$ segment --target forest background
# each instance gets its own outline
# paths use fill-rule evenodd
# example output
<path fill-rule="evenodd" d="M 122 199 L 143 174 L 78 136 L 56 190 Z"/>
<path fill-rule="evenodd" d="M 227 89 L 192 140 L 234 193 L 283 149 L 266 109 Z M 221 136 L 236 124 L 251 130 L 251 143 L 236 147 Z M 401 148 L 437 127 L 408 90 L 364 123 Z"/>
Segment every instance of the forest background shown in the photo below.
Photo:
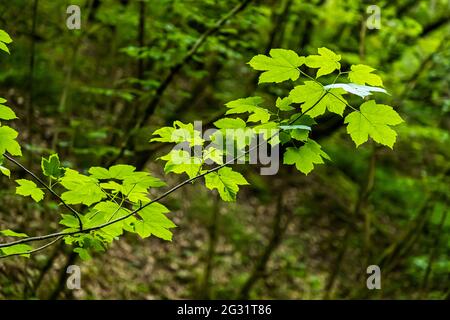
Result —
<path fill-rule="evenodd" d="M 290 86 L 273 89 L 266 85 L 258 85 L 258 74 L 246 64 L 256 54 L 268 54 L 271 48 L 291 49 L 302 55 L 315 54 L 321 46 L 343 55 L 342 66 L 364 63 L 377 69 L 389 94 L 377 97 L 380 102 L 393 106 L 406 122 L 397 128 L 398 136 L 394 150 L 371 143 L 355 148 L 338 115 L 325 115 L 313 133 L 332 160 L 306 176 L 291 166 L 283 166 L 276 176 L 260 176 L 258 166 L 236 166 L 251 184 L 242 188 L 235 203 L 221 202 L 215 193 L 197 184 L 181 189 L 162 202 L 172 210 L 170 216 L 177 226 L 171 243 L 152 237 L 144 240 L 131 236 L 114 242 L 109 250 L 85 261 L 60 244 L 26 259 L 19 257 L 0 260 L 0 298 L 137 299 L 210 298 L 306 299 L 337 298 L 448 299 L 450 294 L 449 135 L 450 1 L 267 0 L 263 1 L 171 0 L 140 1 L 124 0 L 51 1 L 47 0 L 0 0 L 0 28 L 7 31 L 15 41 L 8 45 L 12 55 L 0 52 L 0 93 L 21 119 L 13 124 L 19 132 L 24 155 L 21 161 L 35 171 L 40 170 L 40 157 L 57 152 L 65 165 L 82 170 L 95 165 L 126 162 L 175 184 L 182 178 L 164 173 L 162 163 L 156 159 L 168 151 L 165 145 L 147 143 L 153 131 L 174 121 L 212 123 L 223 114 L 227 101 L 256 94 L 268 99 L 288 93 Z M 48 234 L 57 227 L 60 213 L 56 202 L 50 200 L 38 203 L 16 196 L 14 181 L 2 176 L 0 180 L 0 229 L 25 230 L 33 234 Z M 366 290 L 366 266 L 378 264 L 382 272 L 382 290 Z M 76 264 L 82 269 L 82 289 L 69 291 L 65 284 L 67 266 Z M 66 27 L 67 6 L 80 5 L 82 17 L 80 30 L 71 30 Z M 379 29 L 367 28 L 371 4 L 380 9 Z M 27 176 L 23 170 L 15 169 L 11 174 L 16 178 Z M 137 119 L 146 121 L 136 129 Z"/>

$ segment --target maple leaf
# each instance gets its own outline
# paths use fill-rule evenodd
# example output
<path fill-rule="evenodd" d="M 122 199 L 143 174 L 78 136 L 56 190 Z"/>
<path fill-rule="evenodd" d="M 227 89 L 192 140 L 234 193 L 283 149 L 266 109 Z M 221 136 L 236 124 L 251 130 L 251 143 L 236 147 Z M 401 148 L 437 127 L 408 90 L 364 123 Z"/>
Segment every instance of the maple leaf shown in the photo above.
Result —
<path fill-rule="evenodd" d="M 358 146 L 367 141 L 370 136 L 374 141 L 387 146 L 392 149 L 395 142 L 397 134 L 390 126 L 399 124 L 403 122 L 403 120 L 395 110 L 390 106 L 382 104 L 377 104 L 373 99 L 362 104 L 359 111 L 355 111 L 349 114 L 345 119 L 344 123 L 348 124 L 347 131 L 357 146 Z"/>
<path fill-rule="evenodd" d="M 276 83 L 282 82 L 290 79 L 294 81 L 298 79 L 300 74 L 298 69 L 305 61 L 305 57 L 299 55 L 292 50 L 278 49 L 274 49 L 270 50 L 270 57 L 263 55 L 258 55 L 252 58 L 249 63 L 252 68 L 260 71 L 264 71 L 259 78 L 259 83 L 275 82 Z"/>
<path fill-rule="evenodd" d="M 321 76 L 326 75 L 331 73 L 335 70 L 339 70 L 341 66 L 339 62 L 341 60 L 341 56 L 336 54 L 332 51 L 324 47 L 318 49 L 319 55 L 310 55 L 306 57 L 305 63 L 308 67 L 315 68 L 319 68 L 315 77 L 318 78 Z"/>

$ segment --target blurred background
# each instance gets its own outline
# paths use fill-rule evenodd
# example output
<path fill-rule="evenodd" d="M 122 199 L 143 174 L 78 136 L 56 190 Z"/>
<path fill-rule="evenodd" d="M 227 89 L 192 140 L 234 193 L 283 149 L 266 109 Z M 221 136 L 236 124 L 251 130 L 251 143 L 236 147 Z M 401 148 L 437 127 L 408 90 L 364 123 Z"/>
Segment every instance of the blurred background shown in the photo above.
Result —
<path fill-rule="evenodd" d="M 377 68 L 390 95 L 376 95 L 377 102 L 394 106 L 406 122 L 397 128 L 399 135 L 394 150 L 368 143 L 356 149 L 346 131 L 341 117 L 328 115 L 319 119 L 314 135 L 333 160 L 305 176 L 291 166 L 283 166 L 277 176 L 260 176 L 257 166 L 236 166 L 252 184 L 241 189 L 236 203 L 225 203 L 199 183 L 181 189 L 162 202 L 173 211 L 170 216 L 178 226 L 171 243 L 154 238 L 143 240 L 131 235 L 114 242 L 107 252 L 84 262 L 63 246 L 52 247 L 29 258 L 0 259 L 0 298 L 33 299 L 172 299 L 176 298 L 339 299 L 445 299 L 450 297 L 449 131 L 450 127 L 450 41 L 450 2 L 446 0 L 417 1 L 293 0 L 254 1 L 244 0 L 84 0 L 0 0 L 0 28 L 8 32 L 14 41 L 9 47 L 12 55 L 0 54 L 0 93 L 21 118 L 12 124 L 21 134 L 19 138 L 24 148 L 23 162 L 35 170 L 39 169 L 41 156 L 57 151 L 65 165 L 83 170 L 90 166 L 128 163 L 152 172 L 172 185 L 182 178 L 163 172 L 163 162 L 155 160 L 169 150 L 165 145 L 147 143 L 152 132 L 176 119 L 185 122 L 197 120 L 210 123 L 222 115 L 227 101 L 256 94 L 270 101 L 289 92 L 293 84 L 257 86 L 257 74 L 246 64 L 255 54 L 267 54 L 271 48 L 291 49 L 302 55 L 315 54 L 318 47 L 326 47 L 342 55 L 343 70 L 354 64 L 363 63 Z M 21 230 L 33 235 L 57 231 L 60 209 L 49 199 L 38 204 L 14 195 L 15 182 L 4 177 L 0 181 L 0 229 Z M 66 266 L 78 264 L 82 271 L 81 290 L 66 290 Z M 380 265 L 382 290 L 368 290 L 366 286 L 366 267 L 372 264 Z M 66 9 L 71 3 L 81 7 L 81 30 L 68 30 Z M 366 20 L 373 18 L 370 4 L 380 9 L 379 29 L 367 29 Z M 26 175 L 17 169 L 12 175 L 16 178 Z M 362 101 L 355 99 L 348 101 L 357 106 Z"/>

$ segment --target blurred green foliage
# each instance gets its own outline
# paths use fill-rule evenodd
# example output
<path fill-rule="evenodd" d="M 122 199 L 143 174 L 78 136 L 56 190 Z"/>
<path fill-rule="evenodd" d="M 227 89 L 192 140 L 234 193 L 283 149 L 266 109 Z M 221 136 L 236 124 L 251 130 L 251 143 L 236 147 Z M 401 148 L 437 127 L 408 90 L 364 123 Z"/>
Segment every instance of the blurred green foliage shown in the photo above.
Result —
<path fill-rule="evenodd" d="M 38 1 L 37 12 L 33 14 L 33 0 L 16 0 L 0 3 L 0 27 L 8 32 L 14 40 L 8 47 L 12 54 L 1 53 L 0 76 L 0 96 L 5 97 L 20 119 L 14 126 L 21 134 L 25 158 L 37 170 L 40 156 L 57 152 L 66 163 L 82 171 L 93 165 L 104 165 L 113 159 L 164 174 L 155 159 L 168 150 L 147 143 L 154 130 L 175 120 L 213 122 L 226 111 L 225 102 L 257 93 L 270 101 L 287 94 L 293 88 L 287 83 L 274 89 L 268 85 L 257 86 L 257 76 L 246 64 L 255 54 L 267 54 L 271 48 L 291 49 L 303 55 L 316 54 L 316 48 L 326 47 L 343 55 L 342 67 L 363 63 L 375 67 L 390 95 L 379 95 L 379 103 L 393 105 L 405 121 L 398 129 L 398 140 L 393 151 L 368 144 L 355 150 L 339 116 L 324 116 L 314 136 L 333 161 L 307 177 L 298 174 L 295 169 L 285 168 L 275 177 L 260 177 L 256 168 L 243 168 L 251 186 L 243 191 L 235 204 L 218 204 L 214 194 L 194 185 L 170 197 L 165 204 L 175 211 L 175 223 L 180 227 L 171 245 L 155 239 L 141 240 L 130 238 L 112 247 L 111 254 L 95 256 L 90 262 L 76 262 L 83 265 L 83 289 L 76 292 L 66 290 L 59 285 L 72 256 L 60 247 L 43 252 L 27 262 L 20 260 L 0 261 L 0 298 L 7 298 L 233 298 L 237 297 L 310 299 L 325 298 L 448 298 L 450 293 L 449 139 L 450 119 L 450 94 L 449 4 L 447 0 L 425 1 L 377 1 L 381 14 L 381 28 L 370 30 L 365 27 L 370 1 L 318 0 L 252 1 L 214 32 L 187 61 L 183 60 L 197 40 L 241 1 L 202 1 L 172 0 L 144 1 L 118 0 Z M 14 182 L 0 179 L 0 229 L 29 230 L 41 235 L 56 229 L 60 209 L 52 202 L 35 204 L 13 196 Z M 147 121 L 140 127 L 135 126 L 166 79 L 181 61 L 183 65 L 174 75 Z M 365 286 L 366 266 L 377 263 L 382 269 L 382 290 L 369 291 Z M 68 30 L 65 23 L 68 4 L 80 4 L 83 24 L 80 30 Z M 128 136 L 131 140 L 122 154 L 123 144 Z M 21 178 L 25 173 L 18 170 L 11 174 Z M 37 27 L 32 32 L 33 18 Z"/>

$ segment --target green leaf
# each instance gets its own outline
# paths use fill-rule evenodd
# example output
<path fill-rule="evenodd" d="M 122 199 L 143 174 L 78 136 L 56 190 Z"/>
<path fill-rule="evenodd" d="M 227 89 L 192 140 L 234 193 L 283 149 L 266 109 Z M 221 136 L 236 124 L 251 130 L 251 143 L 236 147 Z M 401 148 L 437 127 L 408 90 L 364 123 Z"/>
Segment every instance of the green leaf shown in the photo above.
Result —
<path fill-rule="evenodd" d="M 245 128 L 246 126 L 246 122 L 239 118 L 234 119 L 230 118 L 224 118 L 214 122 L 214 124 L 217 128 L 222 129 L 232 129 Z"/>
<path fill-rule="evenodd" d="M 254 97 L 250 97 L 238 99 L 227 103 L 226 105 L 229 109 L 225 114 L 249 113 L 251 114 L 247 121 L 250 122 L 258 122 L 265 123 L 269 121 L 270 117 L 270 112 L 266 109 L 258 106 L 262 101 L 261 97 L 256 96 Z"/>
<path fill-rule="evenodd" d="M 79 228 L 79 224 L 78 220 L 74 215 L 68 214 L 62 214 L 62 218 L 59 223 L 70 228 L 77 229 Z M 82 223 L 84 221 L 83 216 L 81 216 Z"/>
<path fill-rule="evenodd" d="M 168 154 L 164 156 L 159 158 L 159 159 L 167 161 L 163 171 L 167 172 L 172 172 L 178 174 L 185 173 L 191 178 L 195 177 L 200 171 L 202 164 L 202 160 L 197 157 L 191 157 L 187 151 L 183 150 L 172 150 Z"/>
<path fill-rule="evenodd" d="M 62 168 L 60 162 L 59 157 L 57 154 L 53 154 L 51 155 L 50 155 L 48 159 L 47 159 L 43 157 L 41 161 L 41 167 L 44 175 L 48 177 L 51 177 L 55 179 L 58 179 L 63 176 L 64 172 L 64 168 Z"/>
<path fill-rule="evenodd" d="M 289 142 L 290 140 L 291 142 L 291 137 L 289 133 L 282 131 L 281 133 L 280 131 L 279 137 L 280 143 L 283 145 Z"/>
<path fill-rule="evenodd" d="M 339 70 L 341 66 L 339 62 L 337 62 L 341 60 L 341 56 L 336 54 L 332 51 L 324 47 L 318 49 L 319 55 L 311 55 L 306 58 L 305 63 L 308 67 L 315 68 L 320 68 L 317 72 L 316 78 L 321 77 L 319 76 L 330 74 L 335 70 Z"/>
<path fill-rule="evenodd" d="M 28 235 L 24 233 L 18 233 L 12 230 L 8 229 L 0 231 L 0 234 L 4 236 L 15 237 L 28 237 Z"/>
<path fill-rule="evenodd" d="M 147 172 L 133 172 L 133 173 L 127 176 L 123 179 L 123 184 L 126 185 L 136 185 L 136 187 L 139 187 L 147 189 L 151 187 L 161 187 L 166 185 L 166 183 L 160 179 L 152 176 Z"/>
<path fill-rule="evenodd" d="M 10 177 L 10 170 L 7 168 L 3 166 L 4 159 L 1 154 L 0 157 L 0 173 L 1 173 L 6 176 Z"/>
<path fill-rule="evenodd" d="M 234 113 L 241 113 L 250 112 L 247 110 L 252 110 L 253 107 L 257 106 L 262 103 L 263 99 L 261 97 L 257 96 L 251 96 L 253 97 L 242 98 L 231 101 L 227 103 L 226 104 L 227 107 L 231 109 L 238 109 L 238 111 Z"/>
<path fill-rule="evenodd" d="M 201 131 L 195 130 L 193 124 L 189 123 L 185 124 L 180 121 L 175 121 L 172 127 L 164 127 L 157 130 L 152 135 L 159 135 L 159 137 L 153 138 L 150 141 L 177 143 L 188 142 L 190 146 L 203 145 L 204 141 L 201 136 Z"/>
<path fill-rule="evenodd" d="M 381 78 L 377 75 L 372 73 L 375 69 L 369 66 L 361 64 L 357 64 L 359 65 L 353 65 L 351 66 L 351 70 L 348 75 L 350 81 L 356 84 L 360 84 L 362 85 L 366 84 L 374 86 L 383 86 L 383 83 Z"/>
<path fill-rule="evenodd" d="M 250 115 L 247 121 L 250 122 L 257 122 L 266 123 L 269 121 L 270 117 L 271 116 L 269 111 L 267 109 L 261 108 L 258 107 L 253 110 L 253 114 Z"/>
<path fill-rule="evenodd" d="M 24 244 L 18 244 L 8 247 L 1 248 L 0 250 L 4 256 L 5 255 L 20 254 L 20 256 L 24 257 L 28 257 L 31 255 L 26 253 L 27 252 L 33 249 L 32 248 L 30 245 Z"/>
<path fill-rule="evenodd" d="M 0 119 L 6 120 L 10 120 L 18 118 L 17 117 L 13 110 L 10 108 L 1 104 L 0 105 Z"/>
<path fill-rule="evenodd" d="M 105 201 L 99 203 L 95 205 L 92 211 L 86 215 L 86 219 L 85 226 L 87 228 L 93 227 L 124 217 L 130 213 L 130 211 L 116 203 L 111 201 Z M 106 241 L 111 242 L 115 238 L 123 234 L 124 227 L 128 224 L 134 223 L 135 219 L 132 215 L 130 217 L 112 224 L 101 229 L 98 232 L 109 239 Z"/>
<path fill-rule="evenodd" d="M 228 130 L 224 128 L 217 131 L 212 134 L 210 138 L 214 146 L 220 146 L 221 149 L 223 149 L 223 153 L 231 155 L 236 149 L 240 150 L 251 144 L 250 143 L 255 136 L 255 132 L 254 128 L 247 127 L 245 128 L 237 128 Z M 232 147 L 227 153 L 228 144 L 231 144 L 231 142 L 234 142 L 234 150 Z"/>
<path fill-rule="evenodd" d="M 338 114 L 342 116 L 346 106 L 346 101 L 341 95 L 346 93 L 345 90 L 339 88 L 335 89 L 329 89 L 327 94 L 322 86 L 314 81 L 305 81 L 305 84 L 297 86 L 290 92 L 289 96 L 294 103 L 303 103 L 301 108 L 304 113 L 314 118 L 325 113 L 327 109 L 331 112 Z"/>
<path fill-rule="evenodd" d="M 157 178 L 153 177 L 149 174 L 145 172 L 137 172 L 132 175 L 124 179 L 121 189 L 122 194 L 127 197 L 128 200 L 134 203 L 143 202 L 148 202 L 148 189 L 151 187 L 159 187 L 167 185 L 164 182 Z"/>
<path fill-rule="evenodd" d="M 15 181 L 20 185 L 16 189 L 16 194 L 24 196 L 31 196 L 34 201 L 38 202 L 42 200 L 44 196 L 44 192 L 40 189 L 37 186 L 34 182 L 29 180 L 24 179 L 20 179 Z"/>
<path fill-rule="evenodd" d="M 10 53 L 8 47 L 5 45 L 11 43 L 12 41 L 11 37 L 3 30 L 0 29 L 0 50 L 2 50 L 8 53 L 8 54 Z"/>
<path fill-rule="evenodd" d="M 125 165 L 121 164 L 119 165 L 115 165 L 109 168 L 109 170 L 101 167 L 92 167 L 88 170 L 92 177 L 93 177 L 100 180 L 105 179 L 114 179 L 123 180 L 133 174 L 136 168 L 130 165 Z"/>
<path fill-rule="evenodd" d="M 290 79 L 294 81 L 298 79 L 300 74 L 298 69 L 305 61 L 305 57 L 299 56 L 293 50 L 277 49 L 272 49 L 270 52 L 270 57 L 263 55 L 258 55 L 252 58 L 249 63 L 252 68 L 260 71 L 264 71 L 259 78 L 259 83 L 273 82 L 278 83 Z"/>
<path fill-rule="evenodd" d="M 127 165 L 117 165 L 109 168 L 109 170 L 101 167 L 93 167 L 88 170 L 92 178 L 103 180 L 107 180 L 111 179 L 122 180 L 121 184 L 114 181 L 105 182 L 100 184 L 100 187 L 107 190 L 112 190 L 113 193 L 122 193 L 130 202 L 148 201 L 148 188 L 153 187 L 160 187 L 166 185 L 164 182 L 157 178 L 153 177 L 148 172 L 135 172 L 135 167 Z"/>
<path fill-rule="evenodd" d="M 16 156 L 20 156 L 22 155 L 20 146 L 15 139 L 17 138 L 18 134 L 15 130 L 7 126 L 1 126 L 0 129 L 0 155 L 8 151 L 11 155 Z"/>
<path fill-rule="evenodd" d="M 253 131 L 258 134 L 262 134 L 263 138 L 268 141 L 269 144 L 273 146 L 279 143 L 280 142 L 279 137 L 279 127 L 278 123 L 272 121 L 253 127 Z"/>
<path fill-rule="evenodd" d="M 77 247 L 79 248 L 75 248 L 73 251 L 79 254 L 80 258 L 84 261 L 87 261 L 91 259 L 92 258 L 87 250 L 83 248 Z"/>
<path fill-rule="evenodd" d="M 314 169 L 314 164 L 322 164 L 324 163 L 323 159 L 330 160 L 329 156 L 322 150 L 320 145 L 313 140 L 309 139 L 304 145 L 298 148 L 293 147 L 289 147 L 284 154 L 284 159 L 283 163 L 291 165 L 295 164 L 296 168 L 300 171 L 307 175 L 309 173 Z"/>
<path fill-rule="evenodd" d="M 311 127 L 316 124 L 315 120 L 309 116 L 307 115 L 297 114 L 293 114 L 288 122 L 288 123 L 292 123 L 292 126 L 299 126 L 297 129 L 289 130 L 290 137 L 291 137 L 296 140 L 304 142 L 308 140 L 308 137 L 311 130 Z M 305 127 L 310 129 L 302 129 L 302 127 Z"/>
<path fill-rule="evenodd" d="M 12 40 L 8 33 L 7 34 L 4 30 L 0 29 L 0 41 L 5 43 L 8 44 L 12 42 Z"/>
<path fill-rule="evenodd" d="M 72 169 L 67 169 L 64 176 L 61 179 L 61 185 L 68 190 L 61 195 L 61 198 L 68 204 L 84 204 L 88 206 L 100 201 L 106 197 L 106 195 L 102 190 L 98 184 L 98 180 L 94 178 L 83 175 Z"/>
<path fill-rule="evenodd" d="M 129 180 L 123 180 L 125 181 L 121 184 L 114 181 L 110 181 L 106 183 L 101 183 L 100 187 L 106 190 L 111 190 L 115 194 L 120 192 L 125 197 L 130 201 L 134 203 L 144 202 L 148 202 L 148 192 L 149 184 L 153 184 L 153 176 L 148 180 L 145 178 L 139 181 L 135 180 L 130 182 Z"/>
<path fill-rule="evenodd" d="M 142 220 L 136 220 L 134 223 L 135 230 L 141 238 L 146 238 L 153 235 L 164 240 L 171 241 L 172 239 L 172 233 L 170 230 L 171 228 L 175 228 L 176 226 L 171 220 L 166 217 L 165 213 L 168 213 L 169 211 L 164 205 L 155 202 L 149 205 L 140 211 L 138 213 Z"/>
<path fill-rule="evenodd" d="M 239 173 L 234 171 L 228 167 L 224 167 L 215 172 L 205 175 L 205 184 L 208 189 L 212 190 L 217 189 L 221 198 L 225 201 L 236 201 L 236 195 L 239 190 L 239 185 L 247 185 L 249 184 L 245 178 Z"/>
<path fill-rule="evenodd" d="M 214 148 L 214 147 L 211 146 L 204 150 L 203 155 L 203 160 L 204 160 L 206 164 L 212 164 L 214 163 L 219 164 L 223 164 L 223 157 L 224 155 L 222 150 Z"/>
<path fill-rule="evenodd" d="M 292 102 L 291 98 L 287 97 L 286 97 L 282 99 L 279 96 L 276 101 L 276 106 L 279 110 L 284 111 L 290 111 L 295 109 L 292 107 L 291 106 Z"/>
<path fill-rule="evenodd" d="M 310 126 L 302 125 L 289 125 L 285 126 L 280 126 L 280 129 L 289 131 L 290 133 L 290 137 L 300 141 L 306 141 L 308 138 L 310 130 L 311 132 L 311 128 Z"/>
<path fill-rule="evenodd" d="M 371 100 L 362 104 L 359 111 L 355 111 L 349 114 L 345 119 L 344 123 L 348 124 L 347 130 L 357 147 L 368 140 L 369 136 L 375 141 L 392 149 L 395 142 L 397 134 L 390 126 L 397 125 L 403 122 L 403 120 L 393 108 L 387 105 L 381 104 L 377 104 L 375 101 Z"/>

